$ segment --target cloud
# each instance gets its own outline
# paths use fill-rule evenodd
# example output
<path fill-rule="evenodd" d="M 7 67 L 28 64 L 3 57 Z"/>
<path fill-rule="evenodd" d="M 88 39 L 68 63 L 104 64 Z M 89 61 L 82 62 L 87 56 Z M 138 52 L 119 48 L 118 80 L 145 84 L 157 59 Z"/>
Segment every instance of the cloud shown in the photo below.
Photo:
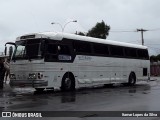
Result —
<path fill-rule="evenodd" d="M 150 30 L 151 29 L 160 28 L 160 17 L 159 13 L 160 9 L 159 7 L 160 1 L 158 0 L 151 1 L 149 0 L 24 0 L 0 0 L 0 16 L 1 14 L 0 23 L 0 34 L 1 32 L 0 39 L 1 43 L 4 43 L 3 39 L 13 41 L 17 36 L 22 35 L 27 33 L 47 31 L 61 31 L 61 27 L 57 25 L 51 25 L 51 22 L 57 22 L 63 25 L 70 19 L 77 20 L 79 23 L 71 23 L 66 26 L 65 32 L 75 33 L 73 32 L 80 31 L 85 32 L 95 25 L 98 22 L 104 20 L 107 24 L 111 26 L 111 31 L 118 30 L 135 30 L 138 28 L 142 28 Z M 112 39 L 112 40 L 128 42 L 133 41 L 137 41 L 135 43 L 141 44 L 141 37 L 140 33 L 134 32 L 118 33 L 110 32 L 108 39 Z M 144 33 L 144 38 L 149 40 L 145 41 L 146 45 L 150 43 L 149 39 L 154 39 L 155 43 L 159 43 L 158 39 L 160 39 L 159 34 L 160 31 L 156 31 L 152 32 L 149 31 Z M 156 49 L 157 52 L 160 52 L 160 49 L 159 51 Z M 0 47 L 0 51 L 2 50 Z"/>

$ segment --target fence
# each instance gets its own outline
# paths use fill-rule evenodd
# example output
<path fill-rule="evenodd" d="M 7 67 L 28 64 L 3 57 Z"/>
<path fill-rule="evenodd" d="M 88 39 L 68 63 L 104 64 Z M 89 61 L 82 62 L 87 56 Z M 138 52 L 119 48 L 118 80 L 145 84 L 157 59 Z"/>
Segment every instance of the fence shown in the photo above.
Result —
<path fill-rule="evenodd" d="M 150 68 L 150 72 L 151 76 L 160 76 L 160 61 L 156 62 L 151 62 Z"/>

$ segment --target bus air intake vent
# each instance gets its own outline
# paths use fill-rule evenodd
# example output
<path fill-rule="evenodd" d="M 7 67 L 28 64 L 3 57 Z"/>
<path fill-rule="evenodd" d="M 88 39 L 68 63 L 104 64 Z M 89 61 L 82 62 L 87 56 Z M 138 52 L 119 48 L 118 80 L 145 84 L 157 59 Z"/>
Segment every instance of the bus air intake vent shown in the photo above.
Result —
<path fill-rule="evenodd" d="M 29 35 L 25 36 L 21 36 L 20 39 L 31 39 L 35 38 L 35 35 Z"/>

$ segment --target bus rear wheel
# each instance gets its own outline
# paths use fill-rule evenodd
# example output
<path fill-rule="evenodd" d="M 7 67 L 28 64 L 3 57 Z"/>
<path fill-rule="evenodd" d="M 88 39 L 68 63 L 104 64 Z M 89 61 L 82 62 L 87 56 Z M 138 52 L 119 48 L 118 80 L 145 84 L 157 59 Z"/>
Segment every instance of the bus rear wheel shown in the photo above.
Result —
<path fill-rule="evenodd" d="M 44 90 L 44 88 L 35 88 L 37 92 L 43 92 Z"/>
<path fill-rule="evenodd" d="M 136 81 L 136 77 L 135 73 L 131 72 L 133 73 L 130 73 L 128 83 L 129 86 L 131 86 L 135 85 Z"/>
<path fill-rule="evenodd" d="M 64 75 L 62 79 L 61 90 L 64 91 L 71 91 L 75 90 L 75 80 L 73 75 L 69 73 L 68 73 Z"/>

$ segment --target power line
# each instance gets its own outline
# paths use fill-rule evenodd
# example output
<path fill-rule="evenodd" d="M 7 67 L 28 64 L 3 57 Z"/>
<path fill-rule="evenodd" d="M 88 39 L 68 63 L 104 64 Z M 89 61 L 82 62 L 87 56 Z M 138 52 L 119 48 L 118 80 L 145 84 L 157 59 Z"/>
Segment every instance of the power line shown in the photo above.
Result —
<path fill-rule="evenodd" d="M 141 30 L 142 29 L 133 30 L 125 29 L 127 30 L 123 29 L 114 29 L 108 32 L 137 32 L 137 30 Z M 156 28 L 154 29 L 147 29 L 146 31 L 154 32 L 155 31 L 160 31 L 160 28 Z"/>
<path fill-rule="evenodd" d="M 141 32 L 142 44 L 143 46 L 144 44 L 143 32 L 149 31 L 144 29 L 140 28 L 142 29 L 137 29 L 137 32 Z"/>
<path fill-rule="evenodd" d="M 117 30 L 113 31 L 108 31 L 111 32 L 137 32 L 135 31 L 122 31 Z"/>
<path fill-rule="evenodd" d="M 150 44 L 146 43 L 144 44 L 151 45 L 160 45 L 160 44 L 152 43 L 151 44 L 149 43 Z"/>
<path fill-rule="evenodd" d="M 160 50 L 160 48 L 155 47 L 151 46 L 147 46 L 153 49 Z"/>
<path fill-rule="evenodd" d="M 129 43 L 134 42 L 140 42 L 137 40 L 133 41 L 128 41 Z"/>
<path fill-rule="evenodd" d="M 140 28 L 142 29 L 132 30 L 114 30 L 109 32 L 115 32 L 119 33 L 126 32 L 141 32 L 141 37 L 142 45 L 144 45 L 144 40 L 143 33 L 147 31 L 159 31 L 160 29 L 160 28 L 152 29 L 148 30 L 144 29 Z"/>
<path fill-rule="evenodd" d="M 160 31 L 160 28 L 156 28 L 155 29 L 151 29 L 148 31 Z"/>

